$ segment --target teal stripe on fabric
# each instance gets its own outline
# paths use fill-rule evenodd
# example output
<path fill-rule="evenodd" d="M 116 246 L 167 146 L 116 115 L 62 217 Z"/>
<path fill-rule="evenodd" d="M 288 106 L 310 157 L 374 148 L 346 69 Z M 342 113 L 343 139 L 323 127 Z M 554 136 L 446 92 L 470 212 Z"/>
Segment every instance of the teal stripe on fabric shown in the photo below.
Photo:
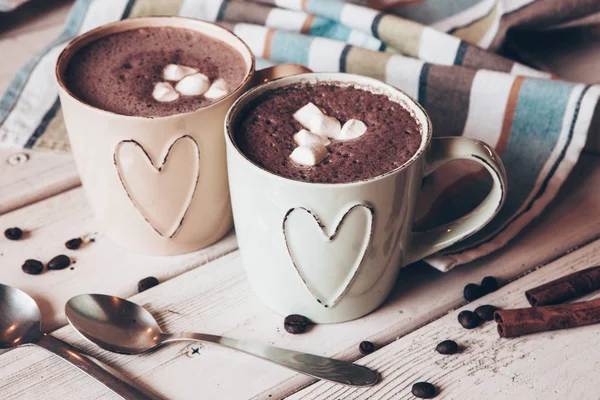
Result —
<path fill-rule="evenodd" d="M 269 60 L 262 58 L 256 58 L 255 62 L 255 66 L 257 70 L 258 70 L 270 67 L 275 65 L 276 64 Z"/>
<path fill-rule="evenodd" d="M 351 29 L 344 25 L 334 21 L 321 17 L 316 17 L 313 22 L 312 26 L 309 33 L 310 35 L 319 36 L 341 41 L 347 42 L 351 32 Z"/>
<path fill-rule="evenodd" d="M 427 25 L 440 21 L 449 17 L 455 15 L 476 5 L 485 0 L 428 0 L 426 2 L 402 6 L 390 11 L 395 14 Z"/>
<path fill-rule="evenodd" d="M 342 10 L 346 4 L 344 2 L 336 0 L 307 0 L 307 7 L 306 11 L 334 21 L 339 21 L 341 14 Z"/>
<path fill-rule="evenodd" d="M 511 215 L 522 205 L 534 186 L 543 167 L 551 155 L 556 145 L 561 132 L 567 105 L 572 92 L 577 85 L 569 83 L 530 78 L 525 80 L 520 90 L 510 135 L 507 146 L 502 158 L 504 162 L 509 180 L 511 184 L 505 205 L 502 212 Z"/>
<path fill-rule="evenodd" d="M 306 65 L 308 64 L 308 56 L 310 45 L 313 39 L 312 37 L 302 35 L 295 33 L 280 31 L 275 31 L 272 39 L 270 60 L 277 62 L 288 62 Z"/>
<path fill-rule="evenodd" d="M 0 124 L 4 122 L 10 111 L 14 107 L 32 72 L 43 57 L 52 49 L 56 46 L 74 37 L 78 32 L 90 5 L 93 0 L 78 0 L 73 6 L 67 19 L 64 30 L 55 40 L 38 52 L 28 60 L 24 66 L 19 69 L 0 100 Z"/>

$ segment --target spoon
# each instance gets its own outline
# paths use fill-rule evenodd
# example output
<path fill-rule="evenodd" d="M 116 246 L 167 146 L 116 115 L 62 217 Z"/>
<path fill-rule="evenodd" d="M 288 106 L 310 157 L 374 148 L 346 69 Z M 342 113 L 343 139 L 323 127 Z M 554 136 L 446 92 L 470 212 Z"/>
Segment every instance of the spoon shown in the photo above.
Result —
<path fill-rule="evenodd" d="M 366 367 L 347 362 L 295 351 L 213 335 L 197 333 L 166 333 L 161 330 L 157 322 L 149 312 L 139 305 L 117 297 L 97 294 L 86 294 L 71 298 L 66 304 L 66 315 L 71 325 L 83 336 L 108 351 L 127 354 L 136 354 L 150 351 L 165 343 L 180 341 L 197 341 L 210 342 L 244 352 L 310 376 L 352 386 L 369 386 L 378 382 L 378 373 Z"/>
<path fill-rule="evenodd" d="M 41 315 L 37 304 L 29 295 L 18 289 L 0 284 L 0 350 L 9 350 L 22 346 L 35 345 L 55 354 L 84 372 L 106 386 L 122 398 L 140 400 L 144 399 L 161 400 L 160 397 L 146 389 L 137 387 L 134 382 L 117 371 L 85 354 L 78 349 L 52 336 L 46 334 L 41 331 Z"/>

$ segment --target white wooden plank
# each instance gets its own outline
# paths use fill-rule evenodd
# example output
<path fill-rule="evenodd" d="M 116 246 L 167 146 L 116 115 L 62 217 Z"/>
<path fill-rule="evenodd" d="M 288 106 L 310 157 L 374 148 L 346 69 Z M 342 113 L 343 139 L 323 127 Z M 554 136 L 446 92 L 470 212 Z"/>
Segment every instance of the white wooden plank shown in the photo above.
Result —
<path fill-rule="evenodd" d="M 47 152 L 0 149 L 0 215 L 10 211 L 55 195 L 80 185 L 80 183 L 72 156 L 70 155 Z"/>
<path fill-rule="evenodd" d="M 500 290 L 484 297 L 435 321 L 364 358 L 359 362 L 379 370 L 383 380 L 374 387 L 367 389 L 351 389 L 320 382 L 291 396 L 289 400 L 362 399 L 382 400 L 387 399 L 414 399 L 410 393 L 412 384 L 419 381 L 427 381 L 438 386 L 440 399 L 570 399 L 587 400 L 598 399 L 598 387 L 600 379 L 597 369 L 600 352 L 597 344 L 600 334 L 598 327 L 593 325 L 575 329 L 542 333 L 509 339 L 499 339 L 494 321 L 472 330 L 463 329 L 457 321 L 457 314 L 464 309 L 472 310 L 481 304 L 492 304 L 506 309 L 530 306 L 523 295 L 526 290 L 565 275 L 600 263 L 600 241 L 596 241 L 504 287 Z M 436 344 L 447 339 L 455 340 L 463 350 L 457 355 L 441 355 L 434 351 Z"/>
<path fill-rule="evenodd" d="M 241 266 L 238 251 L 171 280 L 133 298 L 138 303 L 147 305 L 158 317 L 165 330 L 195 330 L 228 335 L 236 338 L 262 341 L 300 350 L 347 359 L 359 359 L 357 344 L 363 340 L 370 340 L 382 346 L 388 344 L 439 317 L 462 304 L 462 287 L 469 282 L 477 282 L 485 275 L 494 275 L 505 281 L 514 279 L 535 266 L 554 258 L 600 232 L 600 216 L 596 209 L 600 195 L 600 168 L 592 157 L 589 164 L 580 165 L 571 181 L 561 195 L 561 202 L 552 206 L 547 214 L 503 251 L 476 263 L 443 274 L 423 265 L 414 265 L 401 272 L 400 280 L 388 302 L 378 310 L 365 318 L 343 324 L 317 326 L 306 334 L 293 336 L 285 333 L 281 327 L 282 319 L 262 306 L 247 285 Z M 314 382 L 274 365 L 210 345 L 202 355 L 191 360 L 184 353 L 185 345 L 174 345 L 147 356 L 119 356 L 101 352 L 90 346 L 85 347 L 170 398 L 184 399 L 207 398 L 239 399 L 254 398 L 282 398 Z M 63 366 L 55 362 L 51 371 L 44 370 L 47 357 L 37 349 L 10 352 L 0 357 L 0 370 L 7 376 L 24 378 L 0 378 L 0 386 L 11 396 L 26 388 L 35 396 L 53 399 L 93 398 L 101 393 L 86 377 L 77 377 Z M 84 344 L 67 326 L 56 333 L 80 345 Z M 41 373 L 52 380 L 51 393 L 48 386 L 37 385 L 35 380 Z M 33 284 L 31 290 L 37 289 L 41 298 L 49 299 L 55 296 Z M 556 226 L 561 229 L 561 241 L 556 241 Z M 76 382 L 80 391 L 71 389 Z M 110 288 L 104 293 L 118 293 Z"/>
<path fill-rule="evenodd" d="M 98 228 L 80 187 L 23 208 L 0 216 L 0 231 L 13 226 L 18 226 L 29 232 L 27 238 L 17 241 L 10 241 L 0 235 L 0 282 L 17 287 L 26 291 L 39 301 L 45 321 L 45 330 L 53 330 L 66 323 L 63 306 L 72 295 L 90 292 L 109 293 L 127 297 L 137 292 L 137 281 L 148 276 L 155 276 L 162 282 L 234 250 L 237 245 L 232 232 L 223 240 L 201 251 L 172 257 L 151 257 L 132 253 L 120 248 L 101 233 L 96 235 L 96 241 L 75 251 L 67 250 L 64 245 L 65 241 L 72 238 L 95 233 Z M 55 256 L 63 253 L 69 255 L 76 263 L 73 270 L 47 271 L 37 276 L 27 275 L 20 270 L 25 259 L 34 258 L 45 263 Z"/>

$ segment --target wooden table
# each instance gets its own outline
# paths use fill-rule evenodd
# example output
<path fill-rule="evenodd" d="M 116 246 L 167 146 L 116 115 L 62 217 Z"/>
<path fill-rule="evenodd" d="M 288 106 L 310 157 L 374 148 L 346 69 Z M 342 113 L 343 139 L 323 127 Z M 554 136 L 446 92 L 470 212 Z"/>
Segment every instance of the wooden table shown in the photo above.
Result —
<path fill-rule="evenodd" d="M 393 294 L 379 310 L 363 318 L 344 324 L 316 326 L 306 334 L 293 336 L 282 330 L 282 318 L 265 308 L 252 293 L 244 277 L 234 233 L 200 252 L 174 257 L 147 257 L 129 253 L 112 244 L 97 228 L 83 194 L 71 156 L 4 149 L 0 151 L 0 230 L 17 225 L 31 232 L 26 240 L 10 242 L 0 237 L 0 282 L 25 290 L 35 298 L 42 310 L 45 330 L 80 347 L 170 399 L 409 399 L 412 383 L 425 380 L 438 386 L 441 399 L 599 399 L 600 328 L 593 326 L 514 339 L 498 339 L 493 322 L 471 331 L 462 329 L 455 318 L 462 309 L 472 309 L 481 304 L 493 304 L 503 308 L 527 306 L 523 290 L 600 262 L 600 155 L 585 154 L 556 199 L 541 216 L 504 249 L 475 262 L 443 274 L 419 262 L 402 270 Z M 107 353 L 85 342 L 66 323 L 63 306 L 72 295 L 97 292 L 127 297 L 149 309 L 167 331 L 192 330 L 231 336 L 358 362 L 379 370 L 383 381 L 369 389 L 355 389 L 313 380 L 266 362 L 216 346 L 174 344 L 144 356 L 126 356 Z M 115 397 L 95 381 L 40 349 L 31 347 L 8 351 L 0 356 L 0 399 L 111 399 Z M 4 89 L 14 71 L 39 45 L 58 32 L 70 2 L 64 1 L 53 7 L 43 7 L 35 18 L 11 24 L 8 31 L 0 32 L 0 55 L 11 55 L 0 63 L 0 90 Z M 64 251 L 76 261 L 74 268 L 33 276 L 22 273 L 20 267 L 25 258 L 48 259 Z M 479 281 L 488 274 L 498 277 L 505 286 L 496 292 L 465 306 L 461 290 L 466 283 Z M 437 342 L 451 337 L 464 349 L 459 355 L 443 356 L 433 351 Z M 63 244 L 67 239 L 93 233 L 97 241 L 77 251 L 67 251 Z M 161 285 L 137 295 L 136 285 L 139 279 L 152 275 L 159 278 Z M 366 339 L 376 343 L 377 352 L 361 357 L 357 344 Z M 13 163 L 16 153 L 30 156 L 22 163 Z"/>

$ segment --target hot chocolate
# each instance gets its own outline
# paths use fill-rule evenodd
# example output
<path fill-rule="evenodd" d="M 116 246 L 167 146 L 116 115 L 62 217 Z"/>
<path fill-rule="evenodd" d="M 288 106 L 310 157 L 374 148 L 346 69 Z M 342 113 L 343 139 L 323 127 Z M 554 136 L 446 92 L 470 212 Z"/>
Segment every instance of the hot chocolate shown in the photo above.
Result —
<path fill-rule="evenodd" d="M 315 84 L 303 84 L 272 90 L 261 95 L 251 102 L 236 123 L 234 140 L 240 150 L 255 164 L 280 176 L 296 180 L 317 183 L 345 183 L 374 178 L 398 168 L 408 161 L 419 149 L 422 139 L 422 128 L 410 111 L 387 96 L 356 87 L 327 83 Z M 325 139 L 314 146 L 302 146 L 297 133 L 307 138 Z M 324 134 L 318 136 L 310 135 L 321 129 Z M 299 147 L 307 153 L 297 157 Z M 312 160 L 314 164 L 305 165 L 304 160 Z M 331 125 L 334 133 L 329 133 L 327 124 Z M 312 121 L 316 118 L 323 123 Z"/>
<path fill-rule="evenodd" d="M 210 105 L 237 87 L 247 74 L 247 66 L 241 55 L 228 44 L 198 32 L 182 28 L 166 27 L 148 27 L 121 32 L 103 37 L 79 49 L 70 61 L 65 73 L 66 86 L 79 99 L 95 107 L 118 114 L 147 117 L 159 117 L 188 112 Z"/>

